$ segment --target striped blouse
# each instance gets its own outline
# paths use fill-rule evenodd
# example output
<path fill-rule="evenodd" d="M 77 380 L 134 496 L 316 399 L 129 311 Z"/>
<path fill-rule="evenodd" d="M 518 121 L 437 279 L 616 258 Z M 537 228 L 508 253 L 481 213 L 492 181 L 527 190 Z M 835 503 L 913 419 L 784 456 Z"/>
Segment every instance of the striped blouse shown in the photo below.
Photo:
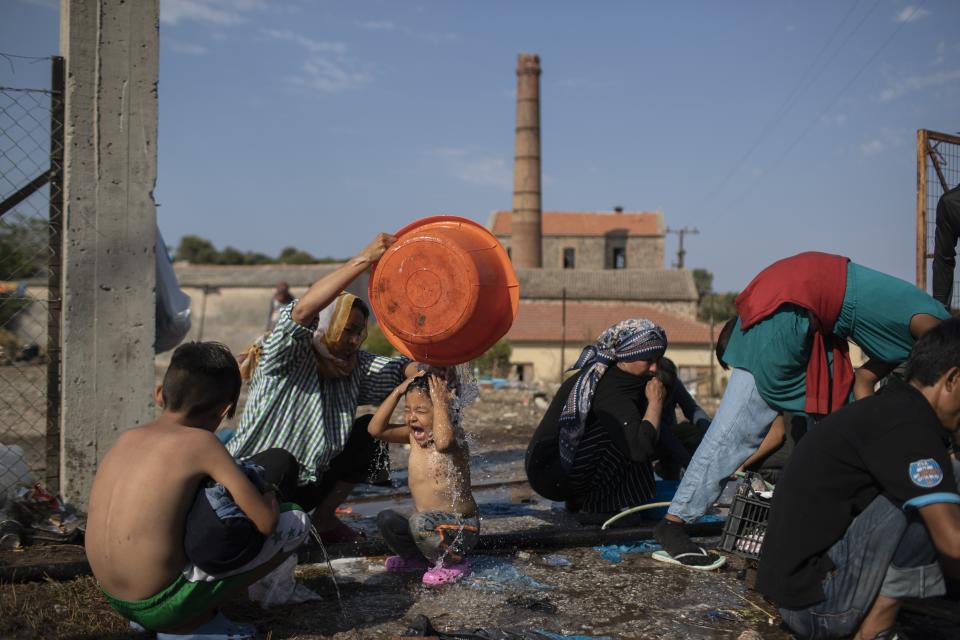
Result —
<path fill-rule="evenodd" d="M 236 433 L 226 447 L 233 456 L 243 458 L 276 446 L 285 449 L 301 461 L 300 482 L 313 482 L 327 469 L 331 460 L 343 450 L 353 425 L 357 406 L 361 404 L 379 404 L 404 378 L 404 368 L 409 360 L 403 357 L 391 358 L 358 351 L 358 364 L 350 376 L 329 380 L 320 378 L 311 342 L 316 320 L 310 328 L 298 324 L 290 317 L 295 301 L 283 308 L 276 326 L 266 339 L 261 357 L 251 381 L 247 401 Z"/>

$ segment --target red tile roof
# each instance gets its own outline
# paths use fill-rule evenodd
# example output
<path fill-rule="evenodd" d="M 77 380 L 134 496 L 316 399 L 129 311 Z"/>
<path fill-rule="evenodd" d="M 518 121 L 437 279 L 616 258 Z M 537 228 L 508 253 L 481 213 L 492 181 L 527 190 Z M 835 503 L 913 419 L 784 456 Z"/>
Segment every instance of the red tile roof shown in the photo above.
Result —
<path fill-rule="evenodd" d="M 646 318 L 663 327 L 671 344 L 710 345 L 709 325 L 645 305 L 614 302 L 568 302 L 566 310 L 566 341 L 586 344 L 595 340 L 600 333 L 617 322 L 627 318 Z M 510 342 L 561 342 L 561 301 L 539 301 L 521 300 L 516 320 L 506 337 Z"/>
<path fill-rule="evenodd" d="M 542 232 L 544 236 L 602 236 L 612 231 L 625 231 L 628 236 L 660 236 L 664 234 L 662 226 L 662 214 L 654 212 L 625 212 L 621 213 L 601 212 L 569 212 L 545 211 L 541 217 Z M 492 232 L 497 236 L 511 235 L 512 211 L 498 211 L 493 214 L 491 225 Z"/>

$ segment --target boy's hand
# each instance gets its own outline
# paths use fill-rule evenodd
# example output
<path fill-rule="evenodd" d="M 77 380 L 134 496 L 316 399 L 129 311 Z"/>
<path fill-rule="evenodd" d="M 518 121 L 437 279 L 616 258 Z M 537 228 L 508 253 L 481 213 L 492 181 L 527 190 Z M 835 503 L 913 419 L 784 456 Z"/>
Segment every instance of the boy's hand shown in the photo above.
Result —
<path fill-rule="evenodd" d="M 428 381 L 432 401 L 435 406 L 447 407 L 450 400 L 450 394 L 445 380 L 435 374 L 431 374 Z"/>
<path fill-rule="evenodd" d="M 380 233 L 359 253 L 357 254 L 357 258 L 362 260 L 369 264 L 376 262 L 391 245 L 395 243 L 397 238 L 391 234 L 384 233 Z"/>
<path fill-rule="evenodd" d="M 395 390 L 398 395 L 403 395 L 413 380 L 422 377 L 426 375 L 426 371 L 417 371 L 416 373 L 409 377 L 404 380 Z"/>

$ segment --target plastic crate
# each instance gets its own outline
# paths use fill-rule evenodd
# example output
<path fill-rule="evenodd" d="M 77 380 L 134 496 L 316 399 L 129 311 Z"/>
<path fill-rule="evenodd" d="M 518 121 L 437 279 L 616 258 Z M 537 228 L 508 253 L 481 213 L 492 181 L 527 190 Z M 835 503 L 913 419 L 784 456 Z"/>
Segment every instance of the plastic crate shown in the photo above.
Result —
<path fill-rule="evenodd" d="M 767 527 L 771 502 L 758 496 L 751 491 L 749 485 L 743 483 L 738 489 L 725 524 L 720 543 L 720 549 L 748 559 L 755 560 L 759 559 L 760 554 Z"/>

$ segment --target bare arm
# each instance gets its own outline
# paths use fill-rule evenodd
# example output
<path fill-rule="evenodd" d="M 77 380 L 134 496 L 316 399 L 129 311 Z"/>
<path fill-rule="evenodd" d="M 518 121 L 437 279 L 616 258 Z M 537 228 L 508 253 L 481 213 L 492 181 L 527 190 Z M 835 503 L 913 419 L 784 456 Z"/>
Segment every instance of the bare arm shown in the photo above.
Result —
<path fill-rule="evenodd" d="M 450 395 L 444 379 L 432 373 L 429 378 L 430 395 L 434 411 L 433 426 L 433 440 L 437 451 L 443 453 L 451 450 L 457 445 L 449 411 Z"/>
<path fill-rule="evenodd" d="M 401 444 L 409 443 L 409 428 L 404 424 L 390 423 L 390 418 L 398 405 L 400 399 L 413 379 L 420 376 L 424 372 L 418 372 L 414 369 L 414 375 L 409 376 L 387 396 L 379 406 L 368 426 L 368 432 L 372 437 L 386 441 Z"/>
<path fill-rule="evenodd" d="M 279 509 L 275 494 L 271 492 L 262 495 L 240 469 L 235 461 L 211 432 L 208 438 L 204 438 L 200 447 L 195 451 L 203 465 L 203 472 L 225 487 L 237 505 L 250 519 L 261 533 L 266 535 L 272 532 L 277 524 Z"/>
<path fill-rule="evenodd" d="M 960 505 L 943 502 L 920 507 L 918 511 L 923 519 L 934 545 L 942 557 L 942 565 L 952 577 L 960 577 Z"/>
<path fill-rule="evenodd" d="M 874 395 L 876 384 L 893 370 L 897 366 L 895 364 L 878 361 L 870 359 L 856 371 L 854 385 L 854 399 L 859 400 Z"/>
<path fill-rule="evenodd" d="M 737 472 L 742 472 L 756 463 L 763 460 L 781 447 L 786 440 L 785 425 L 782 413 L 774 419 L 768 432 L 761 443 L 758 449 L 738 468 Z"/>
<path fill-rule="evenodd" d="M 929 314 L 923 313 L 918 313 L 913 316 L 909 324 L 909 330 L 912 337 L 916 340 L 923 336 L 926 332 L 940 324 L 942 320 Z"/>
<path fill-rule="evenodd" d="M 297 303 L 291 313 L 292 320 L 302 326 L 309 326 L 320 311 L 331 303 L 351 282 L 382 256 L 386 249 L 397 240 L 393 235 L 381 233 L 358 254 L 336 270 L 314 283 Z"/>

